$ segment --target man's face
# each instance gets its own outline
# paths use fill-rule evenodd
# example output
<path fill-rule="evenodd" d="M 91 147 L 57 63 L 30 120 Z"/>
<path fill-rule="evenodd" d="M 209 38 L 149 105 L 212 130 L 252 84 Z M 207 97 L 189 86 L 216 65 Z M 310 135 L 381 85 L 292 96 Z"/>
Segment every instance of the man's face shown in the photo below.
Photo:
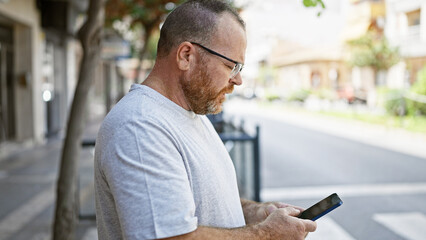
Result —
<path fill-rule="evenodd" d="M 219 113 L 222 109 L 222 105 L 225 100 L 225 95 L 233 92 L 234 84 L 229 84 L 223 87 L 218 89 L 214 83 L 214 79 L 208 71 L 206 67 L 207 64 L 205 59 L 202 57 L 200 62 L 197 66 L 197 68 L 192 76 L 191 74 L 191 79 L 182 79 L 180 80 L 185 97 L 193 112 L 199 114 L 215 114 Z"/>
<path fill-rule="evenodd" d="M 222 111 L 222 105 L 225 100 L 225 95 L 233 92 L 234 85 L 240 85 L 242 81 L 240 73 L 230 80 L 229 76 L 235 64 L 227 60 L 211 54 L 201 48 L 197 47 L 200 58 L 196 67 L 188 79 L 180 79 L 186 99 L 193 112 L 200 114 L 216 114 Z M 220 18 L 218 25 L 218 30 L 211 42 L 211 49 L 229 58 L 242 63 L 244 62 L 244 58 L 246 46 L 246 41 L 245 32 L 239 24 L 230 16 L 225 15 Z"/>

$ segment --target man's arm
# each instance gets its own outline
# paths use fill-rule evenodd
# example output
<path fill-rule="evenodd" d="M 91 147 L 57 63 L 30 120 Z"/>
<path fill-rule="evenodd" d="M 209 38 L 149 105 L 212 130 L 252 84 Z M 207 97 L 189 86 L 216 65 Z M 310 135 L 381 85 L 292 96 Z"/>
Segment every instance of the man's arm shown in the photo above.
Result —
<path fill-rule="evenodd" d="M 300 210 L 290 207 L 278 209 L 272 213 L 263 221 L 257 224 L 246 226 L 246 227 L 231 229 L 216 228 L 200 226 L 193 232 L 183 235 L 170 238 L 166 238 L 169 240 L 193 240 L 197 239 L 210 240 L 215 240 L 219 239 L 224 240 L 282 240 L 301 240 L 305 238 L 307 232 L 313 232 L 316 228 L 316 223 L 312 221 L 300 219 L 294 216 L 300 215 Z"/>

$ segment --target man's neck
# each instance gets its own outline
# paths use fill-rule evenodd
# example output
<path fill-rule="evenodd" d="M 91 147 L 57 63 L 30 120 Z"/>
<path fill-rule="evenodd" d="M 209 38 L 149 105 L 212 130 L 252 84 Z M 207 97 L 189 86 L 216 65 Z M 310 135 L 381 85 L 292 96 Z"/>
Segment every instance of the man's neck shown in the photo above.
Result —
<path fill-rule="evenodd" d="M 178 105 L 187 110 L 191 110 L 189 105 L 186 100 L 185 96 L 181 87 L 178 80 L 177 76 L 167 76 L 156 74 L 157 71 L 153 70 L 151 73 L 142 84 L 147 86 L 153 89 L 161 94 Z"/>

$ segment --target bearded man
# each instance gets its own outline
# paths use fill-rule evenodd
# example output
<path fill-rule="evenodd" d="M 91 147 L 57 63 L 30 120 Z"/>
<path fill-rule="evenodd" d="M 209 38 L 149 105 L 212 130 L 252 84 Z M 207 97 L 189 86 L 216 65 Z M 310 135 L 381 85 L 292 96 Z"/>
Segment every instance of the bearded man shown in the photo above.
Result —
<path fill-rule="evenodd" d="M 168 16 L 161 30 L 156 62 L 152 71 L 142 84 L 134 84 L 127 95 L 109 112 L 100 129 L 96 143 L 95 158 L 95 189 L 98 232 L 99 239 L 204 239 L 302 239 L 317 228 L 314 222 L 297 218 L 302 209 L 281 203 L 261 203 L 240 199 L 233 164 L 221 140 L 204 114 L 220 113 L 226 94 L 232 93 L 234 85 L 242 85 L 241 72 L 245 58 L 246 42 L 245 23 L 227 3 L 217 0 L 190 0 L 177 8 Z"/>

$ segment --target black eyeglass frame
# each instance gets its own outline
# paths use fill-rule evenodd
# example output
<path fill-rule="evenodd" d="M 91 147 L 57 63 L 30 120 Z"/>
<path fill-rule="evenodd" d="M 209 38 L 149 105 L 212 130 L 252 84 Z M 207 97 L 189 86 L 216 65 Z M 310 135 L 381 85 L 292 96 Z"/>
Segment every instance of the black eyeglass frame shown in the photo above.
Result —
<path fill-rule="evenodd" d="M 241 72 L 244 66 L 244 64 L 237 61 L 231 59 L 225 56 L 210 49 L 206 47 L 201 44 L 194 42 L 190 42 L 190 43 L 198 46 L 202 48 L 208 52 L 214 55 L 218 56 L 227 60 L 235 64 L 234 68 L 232 69 L 230 78 L 234 78 L 239 72 Z M 240 69 L 234 73 L 235 69 Z"/>

